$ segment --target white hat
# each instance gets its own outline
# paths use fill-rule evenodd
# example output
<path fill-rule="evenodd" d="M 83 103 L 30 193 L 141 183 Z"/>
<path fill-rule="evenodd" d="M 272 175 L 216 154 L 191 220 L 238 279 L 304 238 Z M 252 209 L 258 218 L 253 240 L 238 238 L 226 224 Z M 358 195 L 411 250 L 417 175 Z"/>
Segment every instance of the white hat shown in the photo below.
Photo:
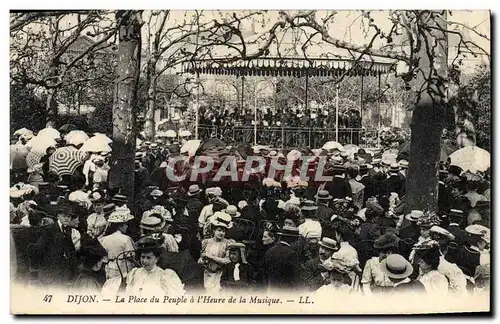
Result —
<path fill-rule="evenodd" d="M 447 238 L 451 241 L 455 240 L 455 236 L 447 230 L 439 226 L 435 225 L 430 228 L 430 232 L 433 233 L 441 235 Z"/>
<path fill-rule="evenodd" d="M 213 216 L 211 218 L 211 224 L 216 227 L 223 227 L 227 229 L 230 228 L 231 220 L 231 216 L 228 214 L 224 212 L 215 212 Z"/>
<path fill-rule="evenodd" d="M 135 218 L 133 216 L 130 211 L 125 205 L 120 207 L 116 207 L 115 211 L 111 213 L 108 219 L 109 224 L 110 223 L 124 223 Z"/>
<path fill-rule="evenodd" d="M 412 210 L 410 213 L 405 216 L 406 219 L 412 221 L 416 222 L 419 218 L 423 216 L 423 211 L 417 210 Z"/>

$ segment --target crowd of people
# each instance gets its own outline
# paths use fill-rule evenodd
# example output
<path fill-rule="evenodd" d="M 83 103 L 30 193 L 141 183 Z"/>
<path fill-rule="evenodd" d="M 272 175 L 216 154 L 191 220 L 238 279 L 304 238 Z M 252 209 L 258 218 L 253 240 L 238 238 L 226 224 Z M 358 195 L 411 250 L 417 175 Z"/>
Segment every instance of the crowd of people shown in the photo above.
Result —
<path fill-rule="evenodd" d="M 233 138 L 240 142 L 253 142 L 253 128 L 256 122 L 259 129 L 258 135 L 257 142 L 263 144 L 271 144 L 277 146 L 282 146 L 282 130 L 286 129 L 285 146 L 298 146 L 306 143 L 312 147 L 316 147 L 321 143 L 331 138 L 334 133 L 326 133 L 326 129 L 333 132 L 336 128 L 336 116 L 334 112 L 325 110 L 320 113 L 315 113 L 310 110 L 296 110 L 289 108 L 276 112 L 269 111 L 263 113 L 260 109 L 257 114 L 257 121 L 255 121 L 255 112 L 251 109 L 242 113 L 236 110 L 230 111 L 215 107 L 201 107 L 199 114 L 200 134 L 201 138 L 209 138 L 214 135 L 222 139 Z M 339 112 L 339 142 L 359 144 L 360 138 L 360 132 L 362 124 L 359 110 L 351 109 L 351 110 Z M 308 130 L 302 134 L 297 132 L 298 128 Z M 308 136 L 312 136 L 310 144 Z"/>
<path fill-rule="evenodd" d="M 266 178 L 236 187 L 211 181 L 181 185 L 162 180 L 169 159 L 181 155 L 178 145 L 144 141 L 136 154 L 135 193 L 133 201 L 108 185 L 109 153 L 95 152 L 70 176 L 62 177 L 51 170 L 50 156 L 57 147 L 49 148 L 38 164 L 27 169 L 11 170 L 10 212 L 12 273 L 18 283 L 30 285 L 114 295 L 120 293 L 148 296 L 158 294 L 171 296 L 201 292 L 212 294 L 241 291 L 265 293 L 287 291 L 305 291 L 328 296 L 335 292 L 374 294 L 392 294 L 407 292 L 440 295 L 489 290 L 490 253 L 490 173 L 473 174 L 448 163 L 440 164 L 438 211 L 405 210 L 407 160 L 388 161 L 361 151 L 351 157 L 340 150 L 324 152 L 332 164 L 332 180 L 322 184 Z M 267 156 L 278 153 L 258 150 L 253 154 Z M 69 146 L 62 134 L 57 146 Z M 12 141 L 25 142 L 21 137 Z"/>

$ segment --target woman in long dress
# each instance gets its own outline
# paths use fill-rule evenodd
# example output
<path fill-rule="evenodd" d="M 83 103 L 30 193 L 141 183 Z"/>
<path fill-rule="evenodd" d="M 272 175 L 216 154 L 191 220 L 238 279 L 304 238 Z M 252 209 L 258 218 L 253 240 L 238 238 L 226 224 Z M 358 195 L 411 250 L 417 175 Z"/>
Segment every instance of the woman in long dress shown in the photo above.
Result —
<path fill-rule="evenodd" d="M 180 296 L 185 294 L 184 287 L 178 275 L 172 269 L 162 269 L 157 266 L 158 259 L 163 252 L 163 237 L 155 233 L 153 236 L 144 237 L 137 242 L 138 248 L 137 253 L 140 261 L 141 267 L 132 269 L 128 274 L 127 279 L 126 294 L 129 295 L 150 297 L 153 296 L 161 296 L 165 295 L 172 296 Z"/>
<path fill-rule="evenodd" d="M 415 246 L 415 257 L 419 267 L 419 275 L 417 279 L 424 285 L 427 294 L 434 296 L 442 296 L 448 294 L 449 290 L 449 286 L 448 279 L 442 274 L 438 270 L 440 262 L 440 253 L 438 243 L 434 241 L 429 241 Z"/>
<path fill-rule="evenodd" d="M 210 221 L 213 227 L 214 233 L 212 238 L 206 239 L 202 242 L 201 258 L 197 262 L 204 265 L 204 287 L 207 293 L 213 294 L 218 293 L 221 289 L 221 285 L 220 283 L 222 274 L 223 266 L 230 263 L 227 252 L 228 246 L 234 241 L 224 238 L 226 231 L 229 227 L 232 218 L 227 214 L 222 212 L 216 212 L 213 216 Z"/>
<path fill-rule="evenodd" d="M 132 240 L 126 233 L 128 227 L 127 222 L 133 218 L 129 209 L 125 206 L 122 207 L 117 207 L 115 211 L 111 213 L 108 219 L 108 227 L 106 231 L 106 235 L 100 240 L 101 245 L 107 250 L 109 261 L 105 267 L 106 275 L 106 282 L 103 288 L 103 294 L 117 294 L 123 279 L 127 276 L 128 273 L 135 265 L 131 258 L 133 255 L 135 248 Z M 125 253 L 123 252 L 130 252 L 130 256 Z"/>

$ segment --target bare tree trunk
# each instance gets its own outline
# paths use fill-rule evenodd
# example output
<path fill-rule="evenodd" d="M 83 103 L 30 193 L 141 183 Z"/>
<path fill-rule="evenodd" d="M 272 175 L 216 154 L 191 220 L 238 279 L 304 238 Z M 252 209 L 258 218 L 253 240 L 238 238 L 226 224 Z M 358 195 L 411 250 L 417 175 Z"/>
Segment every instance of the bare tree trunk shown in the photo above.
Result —
<path fill-rule="evenodd" d="M 56 101 L 57 93 L 57 89 L 53 88 L 49 89 L 48 89 L 47 93 L 46 104 L 47 115 L 46 119 L 47 127 L 54 127 L 55 129 L 55 124 L 57 119 L 58 111 L 58 106 Z"/>
<path fill-rule="evenodd" d="M 113 109 L 113 148 L 112 163 L 109 180 L 110 188 L 115 189 L 120 189 L 120 193 L 127 196 L 131 204 L 134 198 L 134 172 L 135 160 L 134 162 L 136 136 L 137 92 L 140 69 L 141 37 L 141 25 L 137 11 L 130 10 L 126 11 L 117 11 L 116 18 L 119 23 L 119 36 L 117 78 L 115 82 L 115 89 Z"/>
<path fill-rule="evenodd" d="M 155 133 L 155 113 L 156 105 L 155 107 L 156 97 L 157 80 L 156 71 L 156 65 L 157 59 L 152 58 L 148 65 L 148 69 L 147 86 L 148 92 L 147 103 L 147 107 L 145 116 L 145 120 L 144 129 L 147 140 L 153 140 Z"/>
<path fill-rule="evenodd" d="M 420 49 L 418 53 L 419 67 L 416 81 L 417 97 L 411 124 L 411 160 L 409 166 L 407 181 L 407 190 L 405 207 L 407 212 L 416 209 L 426 211 L 437 211 L 438 173 L 442 130 L 444 126 L 444 116 L 446 105 L 447 59 L 448 50 L 446 28 L 446 15 L 435 11 L 420 11 L 418 16 Z"/>

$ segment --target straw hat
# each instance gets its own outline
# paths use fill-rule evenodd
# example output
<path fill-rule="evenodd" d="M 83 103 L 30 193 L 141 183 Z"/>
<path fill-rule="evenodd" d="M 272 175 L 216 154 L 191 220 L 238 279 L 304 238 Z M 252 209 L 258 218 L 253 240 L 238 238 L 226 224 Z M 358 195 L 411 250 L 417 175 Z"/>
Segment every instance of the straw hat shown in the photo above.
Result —
<path fill-rule="evenodd" d="M 216 227 L 222 227 L 228 229 L 230 228 L 231 218 L 232 217 L 228 214 L 224 212 L 215 212 L 213 216 L 211 218 L 211 224 Z"/>
<path fill-rule="evenodd" d="M 399 279 L 403 279 L 409 277 L 413 272 L 413 267 L 409 261 L 408 261 L 402 256 L 398 254 L 391 254 L 385 259 L 380 263 L 380 269 L 390 278 Z"/>

